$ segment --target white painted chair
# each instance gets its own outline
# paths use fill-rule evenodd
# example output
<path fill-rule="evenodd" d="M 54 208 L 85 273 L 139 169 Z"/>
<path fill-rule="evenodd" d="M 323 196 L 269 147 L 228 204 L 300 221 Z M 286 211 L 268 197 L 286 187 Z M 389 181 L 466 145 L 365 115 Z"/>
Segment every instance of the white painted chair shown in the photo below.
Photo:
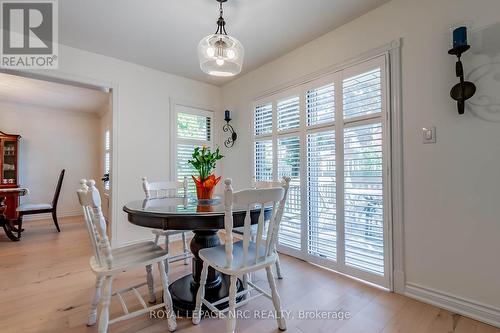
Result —
<path fill-rule="evenodd" d="M 268 181 L 256 181 L 254 186 L 256 189 L 260 189 L 278 187 L 283 187 L 285 190 L 285 194 L 283 202 L 283 205 L 286 205 L 286 201 L 288 196 L 288 190 L 290 181 L 290 177 L 283 177 L 282 182 Z M 276 274 L 278 279 L 283 279 L 279 257 L 277 253 L 277 258 L 275 266 L 276 266 Z M 244 234 L 244 227 L 233 228 L 233 232 L 238 238 L 242 238 Z M 257 231 L 258 225 L 254 224 L 251 228 L 252 236 L 251 240 L 255 243 L 255 239 Z M 276 254 L 277 252 L 275 248 Z"/>
<path fill-rule="evenodd" d="M 236 297 L 246 295 L 245 299 L 238 303 L 238 307 L 247 303 L 256 297 L 263 295 L 272 300 L 276 311 L 279 330 L 286 330 L 286 325 L 272 270 L 277 258 L 275 247 L 278 235 L 279 225 L 283 214 L 285 193 L 288 186 L 263 189 L 248 189 L 233 193 L 230 179 L 226 179 L 224 199 L 225 209 L 225 245 L 199 250 L 199 256 L 203 261 L 203 268 L 201 273 L 200 284 L 197 294 L 196 305 L 193 315 L 193 324 L 199 324 L 201 317 L 202 303 L 210 310 L 226 318 L 226 333 L 235 333 L 236 321 Z M 230 283 L 229 296 L 214 303 L 208 302 L 204 297 L 206 280 L 209 266 L 218 271 L 230 276 Z M 233 204 L 243 205 L 247 207 L 246 216 L 244 222 L 244 239 L 233 244 Z M 248 280 L 248 274 L 262 269 L 266 270 L 268 282 L 271 290 L 270 294 Z M 255 242 L 251 241 L 252 236 L 250 212 L 255 203 L 261 206 Z M 265 206 L 272 204 L 272 211 L 267 232 L 264 240 L 264 218 Z M 244 290 L 237 292 L 237 278 L 242 276 Z M 221 311 L 215 306 L 228 302 L 229 307 Z M 258 295 L 251 295 L 254 290 Z"/>
<path fill-rule="evenodd" d="M 145 193 L 146 199 L 149 199 L 165 197 L 176 197 L 178 189 L 183 189 L 183 197 L 187 199 L 187 177 L 184 177 L 184 181 L 173 181 L 149 182 L 145 176 L 142 179 L 143 188 Z M 165 237 L 165 247 L 169 252 L 169 237 L 177 234 L 181 234 L 183 243 L 183 251 L 181 254 L 170 256 L 168 262 L 171 263 L 183 260 L 185 265 L 188 265 L 188 261 L 192 256 L 187 243 L 187 236 L 188 232 L 184 231 L 170 230 L 154 230 L 152 231 L 155 236 L 155 243 L 158 244 L 160 237 Z"/>
<path fill-rule="evenodd" d="M 168 287 L 168 276 L 165 270 L 165 260 L 168 256 L 168 252 L 152 242 L 144 242 L 119 248 L 112 249 L 106 233 L 106 224 L 101 207 L 101 198 L 93 180 L 80 180 L 81 187 L 77 192 L 80 203 L 82 207 L 94 254 L 90 260 L 90 266 L 96 277 L 95 293 L 92 300 L 88 323 L 89 327 L 97 322 L 97 307 L 100 300 L 101 306 L 98 328 L 99 333 L 106 333 L 109 325 L 124 320 L 149 313 L 150 311 L 166 307 L 168 329 L 173 332 L 176 328 L 176 319 L 172 307 L 172 302 Z M 149 292 L 154 294 L 154 281 L 149 279 L 144 283 L 112 292 L 112 285 L 114 277 L 123 272 L 145 266 L 149 272 L 153 264 L 158 264 L 158 268 L 162 281 L 164 303 L 152 305 L 148 307 L 137 289 L 148 284 Z M 134 294 L 142 305 L 142 309 L 132 312 L 128 309 L 122 295 L 129 292 Z M 123 315 L 110 320 L 109 311 L 111 296 L 117 296 L 123 310 Z"/>

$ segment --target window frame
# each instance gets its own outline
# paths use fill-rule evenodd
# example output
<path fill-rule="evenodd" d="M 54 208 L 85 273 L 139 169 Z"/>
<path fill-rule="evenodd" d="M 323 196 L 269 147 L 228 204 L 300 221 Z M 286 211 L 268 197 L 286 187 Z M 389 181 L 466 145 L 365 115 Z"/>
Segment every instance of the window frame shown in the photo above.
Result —
<path fill-rule="evenodd" d="M 272 139 L 273 155 L 273 180 L 278 182 L 278 139 L 283 137 L 299 135 L 300 141 L 301 232 L 301 251 L 278 245 L 279 251 L 299 258 L 387 288 L 392 289 L 393 254 L 392 243 L 392 234 L 391 177 L 391 143 L 389 103 L 390 97 L 389 85 L 390 73 L 389 53 L 383 53 L 373 57 L 339 67 L 332 71 L 309 79 L 290 88 L 284 88 L 275 93 L 268 94 L 263 98 L 256 99 L 252 105 L 252 112 L 257 107 L 265 104 L 272 103 L 272 133 L 261 135 L 255 135 L 255 122 L 253 126 L 252 149 L 255 149 L 255 141 Z M 378 122 L 382 123 L 382 132 L 383 160 L 382 164 L 383 176 L 384 239 L 384 276 L 379 276 L 345 265 L 344 176 L 344 151 L 343 142 L 344 128 L 359 126 Z M 309 220 L 307 166 L 307 134 L 322 132 L 332 129 L 335 131 L 336 153 L 336 208 L 337 260 L 333 261 L 308 254 Z M 344 119 L 343 110 L 343 78 L 351 77 L 368 71 L 380 66 L 381 72 L 381 112 Z M 335 115 L 333 121 L 308 126 L 307 116 L 307 92 L 312 89 L 319 88 L 329 83 L 334 83 L 334 94 Z M 299 95 L 299 107 L 300 124 L 297 129 L 278 131 L 277 114 L 277 101 Z M 255 153 L 253 153 L 253 180 L 255 181 L 255 172 L 256 168 Z"/>

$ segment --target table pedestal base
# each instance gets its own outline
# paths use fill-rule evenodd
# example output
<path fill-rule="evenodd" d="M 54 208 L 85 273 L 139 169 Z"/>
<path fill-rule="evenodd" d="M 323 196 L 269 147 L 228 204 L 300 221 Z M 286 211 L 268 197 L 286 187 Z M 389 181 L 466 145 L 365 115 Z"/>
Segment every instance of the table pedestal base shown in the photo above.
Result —
<path fill-rule="evenodd" d="M 193 255 L 192 266 L 192 274 L 183 277 L 171 283 L 169 288 L 173 302 L 173 308 L 177 315 L 182 316 L 191 316 L 196 304 L 196 295 L 198 290 L 201 272 L 203 267 L 203 261 L 199 258 L 198 253 L 201 249 L 218 246 L 221 244 L 216 230 L 194 230 L 194 236 L 190 244 L 190 248 Z M 205 289 L 205 297 L 209 302 L 214 302 L 228 296 L 229 292 L 229 277 L 216 271 L 210 267 L 208 271 Z M 237 286 L 238 292 L 243 290 L 242 282 L 238 279 Z M 229 304 L 226 302 L 216 307 L 223 309 Z M 239 301 L 244 297 L 242 296 L 236 300 Z"/>
<path fill-rule="evenodd" d="M 199 285 L 194 283 L 193 276 L 189 274 L 177 280 L 171 284 L 169 288 L 173 302 L 173 307 L 176 315 L 184 317 L 191 317 L 196 304 L 196 296 Z M 229 276 L 223 275 L 221 278 L 221 283 L 215 288 L 206 287 L 205 292 L 205 298 L 211 303 L 228 296 L 229 292 Z M 238 292 L 243 290 L 242 282 L 238 279 L 237 286 L 237 290 Z M 228 305 L 228 301 L 217 306 L 217 308 L 222 309 L 226 308 Z M 243 298 L 243 296 L 237 299 L 237 302 Z M 203 306 L 203 310 L 207 310 L 205 306 Z"/>

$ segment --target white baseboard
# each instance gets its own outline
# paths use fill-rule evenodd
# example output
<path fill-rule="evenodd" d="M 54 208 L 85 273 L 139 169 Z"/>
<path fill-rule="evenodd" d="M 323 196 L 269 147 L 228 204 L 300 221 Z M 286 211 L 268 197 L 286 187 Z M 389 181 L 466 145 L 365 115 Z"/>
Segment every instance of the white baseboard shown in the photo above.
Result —
<path fill-rule="evenodd" d="M 49 213 L 45 213 L 47 214 L 41 214 L 27 215 L 23 216 L 23 223 L 24 221 L 28 221 L 43 220 L 52 219 L 52 215 Z M 79 210 L 74 210 L 76 211 L 68 211 L 58 212 L 57 215 L 58 218 L 81 216 L 83 211 Z"/>
<path fill-rule="evenodd" d="M 498 327 L 500 327 L 500 309 L 499 309 L 462 298 L 447 294 L 414 284 L 406 284 L 405 295 L 407 296 L 429 304 L 434 305 L 452 312 L 469 317 L 488 324 Z"/>

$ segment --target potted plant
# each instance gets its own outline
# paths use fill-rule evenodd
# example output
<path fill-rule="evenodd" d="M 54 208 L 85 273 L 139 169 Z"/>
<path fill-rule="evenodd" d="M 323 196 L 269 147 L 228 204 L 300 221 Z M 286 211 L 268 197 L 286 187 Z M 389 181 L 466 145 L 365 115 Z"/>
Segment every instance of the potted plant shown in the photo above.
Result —
<path fill-rule="evenodd" d="M 200 200 L 207 200 L 212 199 L 214 189 L 221 178 L 220 176 L 216 178 L 212 172 L 216 166 L 216 162 L 224 157 L 220 153 L 219 148 L 216 149 L 215 152 L 211 152 L 210 148 L 203 146 L 202 148 L 196 147 L 192 155 L 192 159 L 188 160 L 188 163 L 192 165 L 199 173 L 196 178 L 193 174 L 192 177 L 196 185 L 197 197 Z"/>

